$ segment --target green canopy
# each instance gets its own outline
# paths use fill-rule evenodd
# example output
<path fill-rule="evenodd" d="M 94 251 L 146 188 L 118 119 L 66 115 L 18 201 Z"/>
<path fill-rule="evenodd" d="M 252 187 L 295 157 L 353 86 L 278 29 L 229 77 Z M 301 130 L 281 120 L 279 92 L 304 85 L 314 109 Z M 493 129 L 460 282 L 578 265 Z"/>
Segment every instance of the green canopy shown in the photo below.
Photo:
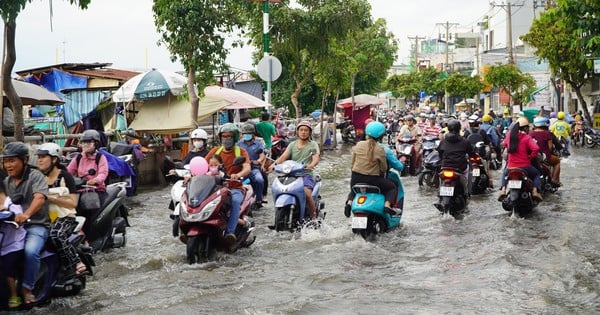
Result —
<path fill-rule="evenodd" d="M 538 109 L 526 109 L 522 111 L 523 113 L 530 123 L 532 123 L 534 119 L 535 116 L 537 116 L 540 110 Z"/>

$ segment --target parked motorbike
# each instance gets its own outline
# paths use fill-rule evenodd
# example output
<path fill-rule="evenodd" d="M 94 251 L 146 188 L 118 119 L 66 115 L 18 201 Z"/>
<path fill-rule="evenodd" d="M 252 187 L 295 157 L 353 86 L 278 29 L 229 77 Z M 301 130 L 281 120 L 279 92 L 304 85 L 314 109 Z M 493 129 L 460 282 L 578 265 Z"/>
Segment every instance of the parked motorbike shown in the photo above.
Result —
<path fill-rule="evenodd" d="M 268 227 L 277 231 L 288 230 L 292 232 L 302 227 L 305 221 L 310 221 L 310 217 L 306 208 L 306 196 L 304 192 L 303 175 L 306 166 L 293 160 L 287 160 L 282 163 L 275 166 L 274 171 L 278 174 L 277 178 L 273 181 L 272 190 L 275 208 L 275 220 L 274 225 Z M 326 213 L 323 211 L 325 204 L 320 195 L 321 179 L 319 175 L 315 174 L 315 185 L 313 189 L 312 196 L 317 213 L 318 218 L 324 219 Z"/>
<path fill-rule="evenodd" d="M 226 177 L 221 180 L 217 177 L 206 175 L 196 175 L 190 179 L 181 199 L 179 229 L 180 240 L 186 244 L 186 255 L 188 263 L 192 264 L 209 260 L 216 251 L 232 253 L 242 248 L 248 247 L 256 240 L 252 233 L 254 229 L 254 223 L 250 216 L 250 211 L 255 202 L 255 198 L 251 185 L 244 184 L 244 197 L 241 205 L 239 218 L 245 222 L 244 226 L 238 225 L 235 231 L 236 242 L 230 246 L 226 242 L 224 236 L 231 207 L 231 193 L 226 183 L 231 180 Z M 244 162 L 244 157 L 239 157 L 234 160 L 234 165 Z"/>
<path fill-rule="evenodd" d="M 379 187 L 366 184 L 357 184 L 352 187 L 355 194 L 352 204 L 351 209 L 353 215 L 352 222 L 352 230 L 354 234 L 359 234 L 366 240 L 372 239 L 376 236 L 398 226 L 402 215 L 402 211 L 390 213 L 385 210 L 385 195 L 381 193 Z M 400 174 L 393 169 L 388 172 L 388 177 L 400 185 Z M 398 202 L 393 207 L 398 209 Z M 397 200 L 401 200 L 399 195 Z"/>
<path fill-rule="evenodd" d="M 440 173 L 439 202 L 433 205 L 443 214 L 448 214 L 460 220 L 462 217 L 468 202 L 468 194 L 460 180 L 461 172 L 460 170 L 452 168 L 442 168 Z"/>
<path fill-rule="evenodd" d="M 350 120 L 345 120 L 345 121 L 337 125 L 337 128 L 340 129 L 342 140 L 345 143 L 350 143 L 355 144 L 357 140 L 356 139 L 356 135 L 355 131 L 354 126 Z"/>
<path fill-rule="evenodd" d="M 75 295 L 85 288 L 86 284 L 86 275 L 67 274 L 60 262 L 59 256 L 48 244 L 44 249 L 41 254 L 40 268 L 35 286 L 32 291 L 38 301 L 32 305 L 22 305 L 21 309 L 27 308 L 48 303 L 52 297 L 58 297 Z M 75 247 L 80 258 L 86 266 L 88 274 L 92 274 L 92 266 L 95 266 L 91 249 L 83 244 L 85 236 L 81 231 L 85 218 L 77 217 L 78 224 L 69 238 L 69 242 Z M 0 211 L 0 224 L 8 224 L 16 228 L 21 228 L 14 220 L 14 213 L 10 211 Z M 3 295 L 0 299 L 0 311 L 8 310 L 7 301 L 8 297 Z M 20 285 L 18 285 L 17 292 L 21 291 Z M 2 287 L 6 285 L 5 281 L 2 281 Z M 0 248 L 2 241 L 0 238 Z M 3 280 L 5 277 L 0 277 Z"/>
<path fill-rule="evenodd" d="M 401 173 L 401 176 L 407 176 L 408 174 L 412 175 L 416 175 L 416 171 L 419 166 L 415 164 L 418 160 L 418 153 L 415 149 L 416 138 L 409 134 L 401 135 L 396 144 L 396 152 L 398 159 L 406 166 Z"/>
<path fill-rule="evenodd" d="M 127 193 L 127 182 L 119 182 L 110 184 L 106 186 L 106 198 L 99 209 L 86 208 L 81 202 L 78 204 L 77 213 L 86 218 L 83 228 L 87 240 L 93 252 L 104 251 L 114 248 L 124 247 L 126 244 L 126 228 L 130 226 L 127 219 L 128 215 L 128 210 L 124 203 Z M 83 185 L 78 186 L 87 191 L 94 193 L 95 186 Z M 88 192 L 82 192 L 83 195 Z"/>
<path fill-rule="evenodd" d="M 424 158 L 422 171 L 419 174 L 418 178 L 418 182 L 419 186 L 423 186 L 425 184 L 430 187 L 435 188 L 439 187 L 439 174 L 441 170 L 441 161 L 437 150 L 434 150 Z"/>
<path fill-rule="evenodd" d="M 539 203 L 532 198 L 533 184 L 532 180 L 528 177 L 526 172 L 522 169 L 518 168 L 509 168 L 507 175 L 507 196 L 502 201 L 502 205 L 503 209 L 512 213 L 512 215 L 525 216 L 531 212 L 531 210 Z"/>
<path fill-rule="evenodd" d="M 596 145 L 600 144 L 600 130 L 592 128 L 586 128 L 584 132 L 583 143 L 586 147 L 591 148 L 595 147 Z"/>

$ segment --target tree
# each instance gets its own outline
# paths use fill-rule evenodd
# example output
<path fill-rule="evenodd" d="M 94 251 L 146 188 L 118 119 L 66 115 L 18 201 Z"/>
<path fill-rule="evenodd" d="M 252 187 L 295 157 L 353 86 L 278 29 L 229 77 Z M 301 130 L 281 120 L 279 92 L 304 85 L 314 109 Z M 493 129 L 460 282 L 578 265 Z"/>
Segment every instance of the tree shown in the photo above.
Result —
<path fill-rule="evenodd" d="M 445 79 L 440 76 L 440 73 L 433 68 L 429 68 L 418 72 L 412 72 L 408 74 L 393 75 L 388 78 L 385 84 L 386 89 L 392 92 L 392 95 L 397 98 L 403 96 L 408 100 L 413 100 L 416 105 L 419 99 L 419 93 L 422 91 L 429 95 L 434 95 L 439 96 L 443 94 L 444 88 L 443 86 Z"/>
<path fill-rule="evenodd" d="M 574 89 L 587 121 L 591 121 L 591 116 L 588 111 L 587 104 L 581 92 L 582 86 L 591 82 L 594 77 L 592 60 L 587 56 L 598 56 L 600 52 L 600 4 L 594 0 L 583 0 L 579 1 L 569 0 L 560 0 L 557 7 L 549 9 L 533 22 L 529 32 L 520 38 L 537 49 L 535 55 L 547 61 L 553 74 L 568 83 Z"/>
<path fill-rule="evenodd" d="M 508 92 L 511 98 L 515 104 L 521 104 L 529 94 L 535 87 L 535 81 L 531 75 L 523 72 L 514 64 L 502 64 L 498 63 L 494 66 L 491 66 L 484 78 L 486 82 L 493 86 L 505 91 Z"/>
<path fill-rule="evenodd" d="M 214 74 L 226 68 L 225 61 L 228 51 L 225 46 L 225 36 L 232 33 L 244 24 L 243 15 L 238 13 L 245 7 L 239 1 L 235 0 L 174 1 L 170 0 L 155 0 L 153 7 L 154 18 L 157 29 L 162 35 L 162 42 L 166 44 L 172 56 L 173 61 L 180 60 L 187 74 L 187 82 L 188 94 L 192 107 L 192 119 L 196 120 L 198 115 L 199 98 L 195 90 L 195 85 L 201 94 L 205 86 L 215 83 Z M 234 41 L 233 46 L 240 45 L 241 41 Z"/>
<path fill-rule="evenodd" d="M 447 78 L 445 82 L 445 87 L 447 91 L 450 95 L 454 95 L 461 96 L 465 98 L 472 97 L 482 91 L 485 86 L 481 79 L 478 75 L 473 77 L 465 74 L 459 73 L 455 73 Z"/>
<path fill-rule="evenodd" d="M 17 141 L 24 141 L 23 129 L 24 125 L 23 110 L 23 105 L 21 100 L 17 94 L 12 83 L 11 75 L 17 57 L 15 44 L 16 32 L 16 20 L 20 12 L 25 9 L 26 5 L 33 0 L 12 0 L 0 2 L 0 14 L 4 22 L 5 51 L 6 55 L 2 67 L 2 89 L 5 93 L 7 98 L 11 104 L 14 115 L 14 136 Z M 78 5 L 81 9 L 86 9 L 91 0 L 69 0 L 69 3 Z M 0 122 L 2 117 L 1 113 L 3 109 L 0 109 Z"/>

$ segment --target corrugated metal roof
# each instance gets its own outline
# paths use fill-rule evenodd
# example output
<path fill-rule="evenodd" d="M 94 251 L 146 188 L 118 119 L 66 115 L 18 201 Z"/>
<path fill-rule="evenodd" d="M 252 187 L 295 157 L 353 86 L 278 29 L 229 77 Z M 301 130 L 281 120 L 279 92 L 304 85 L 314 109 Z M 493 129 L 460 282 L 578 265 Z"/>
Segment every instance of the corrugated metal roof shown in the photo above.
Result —
<path fill-rule="evenodd" d="M 139 72 L 109 68 L 101 68 L 99 69 L 73 70 L 69 70 L 70 73 L 78 75 L 92 77 L 113 79 L 121 81 L 126 81 L 138 74 L 141 72 Z"/>

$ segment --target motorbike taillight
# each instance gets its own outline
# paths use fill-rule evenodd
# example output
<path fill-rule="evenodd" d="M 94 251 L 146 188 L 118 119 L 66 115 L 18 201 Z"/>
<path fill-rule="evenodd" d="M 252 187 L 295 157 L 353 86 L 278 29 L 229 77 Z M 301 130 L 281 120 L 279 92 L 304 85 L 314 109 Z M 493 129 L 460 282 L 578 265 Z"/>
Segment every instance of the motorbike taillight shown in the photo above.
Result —
<path fill-rule="evenodd" d="M 357 203 L 360 205 L 364 204 L 366 202 L 367 198 L 366 196 L 360 196 L 359 198 L 358 196 Z"/>
<path fill-rule="evenodd" d="M 455 171 L 451 170 L 443 170 L 441 173 L 441 178 L 446 179 L 451 179 L 455 177 Z"/>
<path fill-rule="evenodd" d="M 469 160 L 472 162 L 480 162 L 481 160 L 480 156 L 472 156 L 468 158 L 470 159 Z"/>
<path fill-rule="evenodd" d="M 516 179 L 520 180 L 521 179 L 525 179 L 527 176 L 527 174 L 523 171 L 519 169 L 510 169 L 507 175 L 508 179 Z"/>

